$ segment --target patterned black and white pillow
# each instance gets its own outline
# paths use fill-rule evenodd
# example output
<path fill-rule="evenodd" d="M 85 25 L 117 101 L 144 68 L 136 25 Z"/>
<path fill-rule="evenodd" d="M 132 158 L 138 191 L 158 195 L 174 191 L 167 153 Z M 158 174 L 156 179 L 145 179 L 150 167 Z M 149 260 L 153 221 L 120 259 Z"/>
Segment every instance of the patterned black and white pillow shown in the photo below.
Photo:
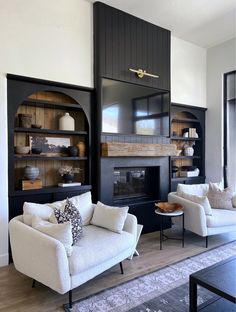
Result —
<path fill-rule="evenodd" d="M 82 218 L 78 210 L 77 209 L 69 199 L 67 198 L 65 206 L 64 211 L 61 210 L 56 208 L 54 209 L 54 213 L 58 223 L 62 223 L 66 222 L 71 221 L 72 230 L 72 234 L 73 244 L 74 245 L 82 235 L 83 231 L 82 224 Z"/>

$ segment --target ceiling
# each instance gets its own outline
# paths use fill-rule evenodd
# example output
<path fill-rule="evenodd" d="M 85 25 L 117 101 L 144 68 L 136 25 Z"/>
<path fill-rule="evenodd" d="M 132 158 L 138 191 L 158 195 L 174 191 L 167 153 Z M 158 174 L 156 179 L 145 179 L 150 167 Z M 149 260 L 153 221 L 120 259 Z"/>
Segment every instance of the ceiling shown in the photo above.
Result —
<path fill-rule="evenodd" d="M 206 48 L 214 46 L 232 38 L 236 37 L 236 0 L 102 0 L 102 2 L 143 19 L 152 23 L 170 30 L 174 36 L 193 43 L 199 46 Z M 95 0 L 88 0 L 91 2 L 95 2 Z"/>

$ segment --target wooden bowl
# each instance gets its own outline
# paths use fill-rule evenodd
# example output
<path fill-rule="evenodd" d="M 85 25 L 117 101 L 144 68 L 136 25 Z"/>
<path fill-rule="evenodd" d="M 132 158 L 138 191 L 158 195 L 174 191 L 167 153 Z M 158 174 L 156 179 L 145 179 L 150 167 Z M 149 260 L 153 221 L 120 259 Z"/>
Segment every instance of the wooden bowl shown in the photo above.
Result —
<path fill-rule="evenodd" d="M 168 213 L 180 210 L 183 210 L 183 206 L 180 204 L 176 203 L 162 202 L 158 202 L 160 203 L 155 203 L 155 206 L 161 210 L 161 212 L 165 212 Z"/>

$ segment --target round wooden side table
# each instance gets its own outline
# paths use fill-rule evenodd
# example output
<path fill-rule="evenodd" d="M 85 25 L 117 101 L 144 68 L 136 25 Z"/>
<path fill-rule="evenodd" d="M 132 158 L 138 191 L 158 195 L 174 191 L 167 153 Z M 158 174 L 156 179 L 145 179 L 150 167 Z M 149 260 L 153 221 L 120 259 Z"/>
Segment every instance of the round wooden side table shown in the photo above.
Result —
<path fill-rule="evenodd" d="M 159 209 L 157 209 L 156 208 L 155 213 L 160 216 L 160 250 L 162 250 L 162 244 L 164 240 L 165 239 L 163 238 L 168 239 L 182 240 L 182 248 L 184 248 L 184 231 L 185 233 L 184 224 L 184 211 L 182 210 L 180 210 L 172 212 L 164 212 Z M 180 217 L 178 216 L 182 216 L 182 238 L 179 238 L 169 237 L 164 234 L 163 225 L 163 219 L 167 217 Z"/>

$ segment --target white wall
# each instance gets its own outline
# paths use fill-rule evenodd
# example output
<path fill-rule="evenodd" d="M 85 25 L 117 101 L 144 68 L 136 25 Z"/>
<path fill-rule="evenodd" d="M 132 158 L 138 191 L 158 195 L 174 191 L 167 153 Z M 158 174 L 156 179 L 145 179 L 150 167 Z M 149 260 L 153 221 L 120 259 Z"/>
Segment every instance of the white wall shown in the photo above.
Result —
<path fill-rule="evenodd" d="M 93 86 L 93 51 L 92 20 L 93 22 L 92 4 L 84 0 L 36 0 L 32 1 L 26 0 L 12 0 L 10 1 L 0 0 L 0 86 L 0 144 L 1 148 L 0 159 L 0 179 L 1 183 L 0 194 L 0 266 L 8 264 L 8 209 L 7 186 L 7 152 L 8 148 L 7 143 L 7 86 L 6 73 L 10 73 L 20 75 L 56 81 L 91 87 Z"/>
<path fill-rule="evenodd" d="M 171 36 L 171 101 L 178 103 L 203 107 L 206 107 L 206 49 L 200 47 L 188 42 L 173 36 Z"/>
<path fill-rule="evenodd" d="M 7 86 L 6 73 L 10 73 L 20 75 L 93 87 L 93 46 L 92 25 L 93 19 L 92 4 L 85 0 L 13 0 L 9 1 L 0 0 L 0 78 L 0 144 L 1 148 L 0 159 L 0 179 L 1 183 L 0 194 L 0 266 L 8 263 L 8 225 L 7 168 Z M 206 60 L 205 50 L 192 44 L 172 36 L 172 67 L 172 102 L 200 106 L 205 106 Z"/>
<path fill-rule="evenodd" d="M 215 182 L 222 181 L 223 175 L 223 74 L 236 69 L 236 38 L 235 38 L 207 50 L 207 109 L 208 107 L 206 123 L 206 172 L 207 180 Z"/>

